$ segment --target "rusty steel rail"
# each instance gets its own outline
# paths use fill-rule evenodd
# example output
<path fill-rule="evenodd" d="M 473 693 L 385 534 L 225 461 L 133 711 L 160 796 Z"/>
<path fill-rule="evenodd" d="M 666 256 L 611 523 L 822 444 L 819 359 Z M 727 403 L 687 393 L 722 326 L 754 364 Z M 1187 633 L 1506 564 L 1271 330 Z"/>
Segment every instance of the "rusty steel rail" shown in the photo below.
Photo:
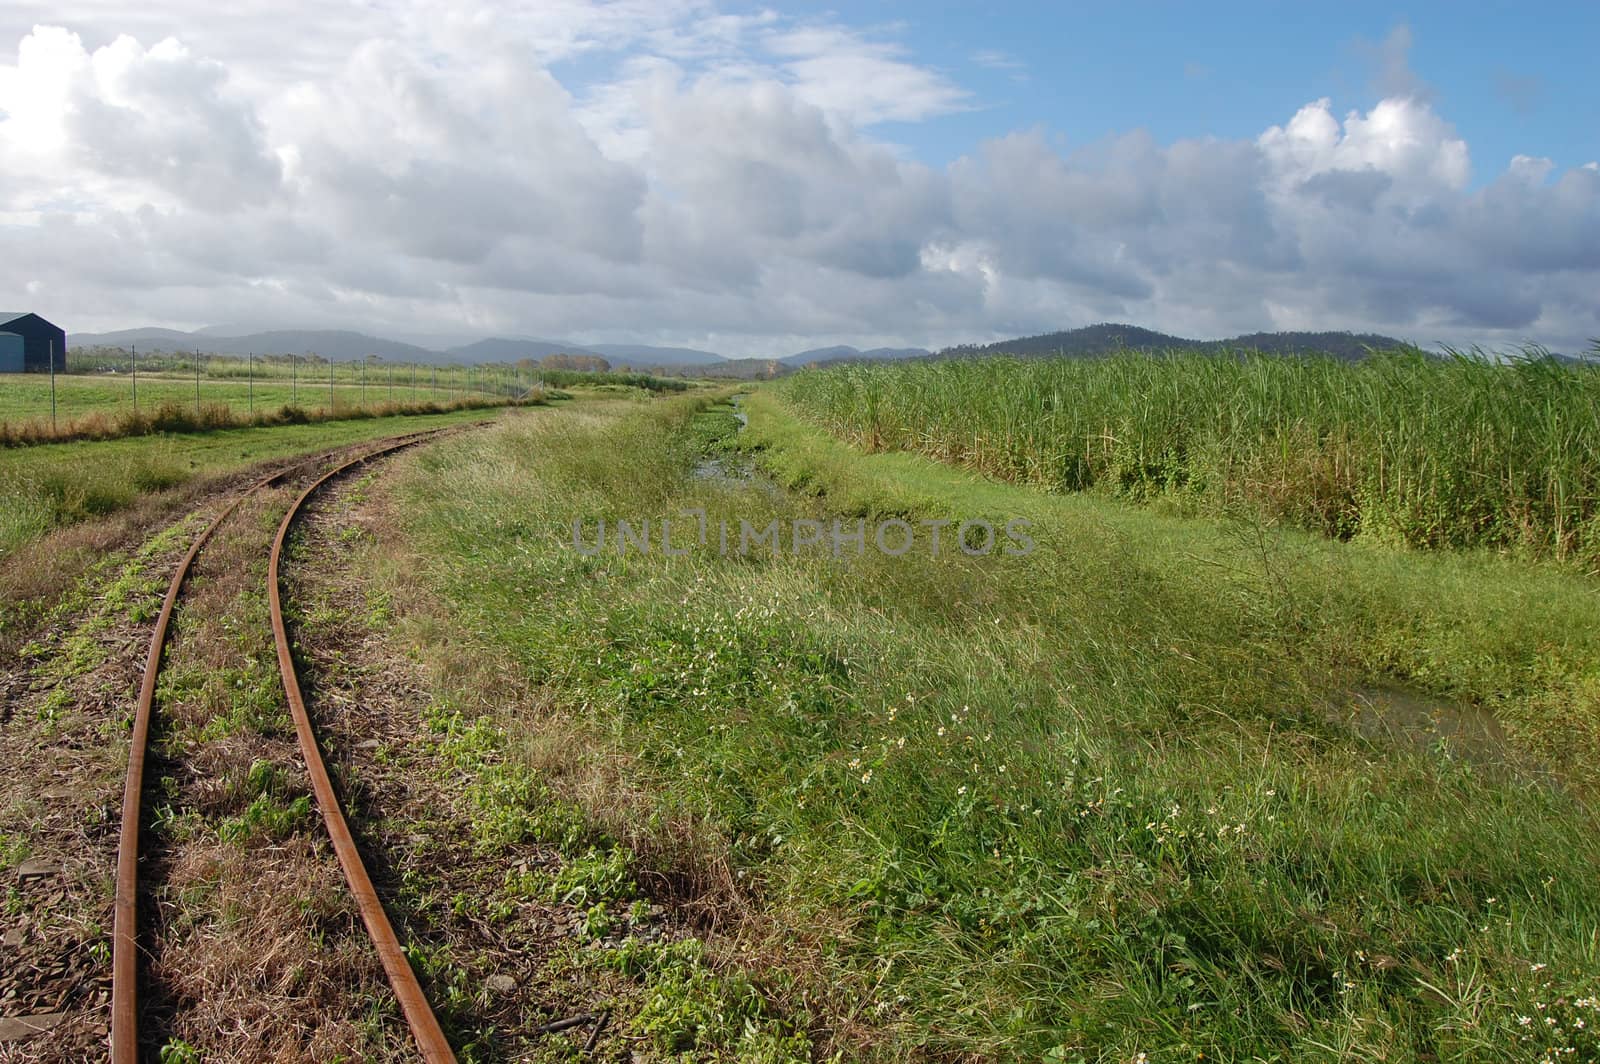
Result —
<path fill-rule="evenodd" d="M 169 583 L 151 638 L 132 728 L 122 810 L 114 904 L 111 1057 L 115 1064 L 135 1064 L 138 1059 L 137 1032 L 137 905 L 139 844 L 144 768 L 157 679 L 171 616 L 195 558 L 217 528 L 251 495 L 289 471 L 285 470 L 260 480 L 238 495 L 202 530 L 176 568 Z"/>
<path fill-rule="evenodd" d="M 324 762 L 298 680 L 282 608 L 280 588 L 280 564 L 288 532 L 307 500 L 330 480 L 371 459 L 415 444 L 415 439 L 391 445 L 358 457 L 324 474 L 301 493 L 284 516 L 272 544 L 268 575 L 269 607 L 281 676 L 295 724 L 298 739 L 320 810 L 353 897 L 424 1060 L 432 1064 L 454 1064 L 456 1058 L 430 1006 L 377 894 L 352 836 Z"/>
<path fill-rule="evenodd" d="M 137 929 L 138 867 L 145 765 L 158 676 L 172 616 L 196 558 L 218 528 L 249 498 L 262 489 L 283 481 L 297 470 L 330 459 L 338 450 L 295 461 L 256 481 L 232 499 L 200 532 L 174 570 L 152 633 L 134 715 L 122 805 L 114 899 L 110 1057 L 114 1064 L 136 1064 L 139 1058 L 137 1027 L 138 933 Z M 385 445 L 337 468 L 335 474 L 375 456 L 418 443 L 445 430 L 432 430 L 389 438 Z M 271 555 L 273 619 L 281 638 L 281 617 L 278 611 L 276 568 L 282 531 Z M 318 480 L 313 488 L 328 480 L 331 474 Z M 299 700 L 297 685 L 293 687 L 295 702 Z M 454 1060 L 449 1056 L 431 1059 Z"/>

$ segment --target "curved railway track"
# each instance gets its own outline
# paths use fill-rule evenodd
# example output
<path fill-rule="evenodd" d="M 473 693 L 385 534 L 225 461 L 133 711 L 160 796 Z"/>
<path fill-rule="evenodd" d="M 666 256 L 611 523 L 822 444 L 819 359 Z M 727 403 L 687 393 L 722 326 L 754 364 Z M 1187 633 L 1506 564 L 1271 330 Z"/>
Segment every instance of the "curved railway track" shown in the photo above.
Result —
<path fill-rule="evenodd" d="M 324 763 L 299 684 L 281 603 L 280 563 L 289 531 L 307 503 L 328 483 L 365 463 L 437 437 L 451 429 L 439 429 L 393 437 L 321 474 L 298 495 L 283 517 L 270 548 L 267 583 L 272 626 L 282 681 L 317 802 L 348 885 L 423 1059 L 433 1064 L 456 1060 L 393 930 L 358 851 Z M 246 501 L 263 489 L 279 485 L 298 472 L 318 465 L 343 452 L 331 452 L 291 463 L 249 485 L 224 506 L 199 533 L 173 573 L 152 632 L 133 722 L 121 817 L 113 922 L 111 1057 L 113 1064 L 135 1064 L 138 1060 L 138 872 L 144 772 L 158 677 L 172 617 L 194 563 L 216 530 Z"/>

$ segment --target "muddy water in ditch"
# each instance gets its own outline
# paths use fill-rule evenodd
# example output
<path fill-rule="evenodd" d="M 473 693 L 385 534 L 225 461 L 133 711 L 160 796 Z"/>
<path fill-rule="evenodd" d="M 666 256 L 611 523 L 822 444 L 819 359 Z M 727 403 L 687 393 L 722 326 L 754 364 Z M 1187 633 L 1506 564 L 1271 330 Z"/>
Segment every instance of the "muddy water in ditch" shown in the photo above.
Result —
<path fill-rule="evenodd" d="M 1346 724 L 1369 739 L 1427 753 L 1440 753 L 1482 764 L 1507 765 L 1517 760 L 1504 729 L 1492 713 L 1475 705 L 1434 698 L 1390 684 L 1355 687 L 1336 709 Z"/>
<path fill-rule="evenodd" d="M 723 453 L 712 455 L 706 455 L 698 459 L 692 471 L 693 478 L 729 486 L 741 486 L 759 483 L 770 490 L 776 490 L 776 486 L 766 477 L 759 475 L 754 463 L 749 457 L 738 453 Z M 733 413 L 740 426 L 738 431 L 742 431 L 748 424 L 748 414 L 736 408 L 742 396 L 735 396 L 732 401 L 735 407 Z"/>

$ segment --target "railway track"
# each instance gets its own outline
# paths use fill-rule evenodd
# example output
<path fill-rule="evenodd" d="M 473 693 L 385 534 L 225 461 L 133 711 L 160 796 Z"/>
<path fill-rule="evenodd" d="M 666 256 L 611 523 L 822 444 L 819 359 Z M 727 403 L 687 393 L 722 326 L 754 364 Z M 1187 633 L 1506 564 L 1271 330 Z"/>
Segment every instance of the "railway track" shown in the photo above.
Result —
<path fill-rule="evenodd" d="M 300 687 L 282 607 L 280 588 L 282 555 L 290 531 L 306 504 L 333 480 L 370 462 L 454 430 L 439 429 L 390 438 L 322 473 L 299 493 L 281 520 L 270 548 L 267 583 L 268 599 L 281 679 L 315 797 L 347 884 L 424 1061 L 452 1062 L 456 1059 L 393 930 L 358 851 L 324 763 Z M 133 1064 L 138 1061 L 139 963 L 138 911 L 140 832 L 145 769 L 158 680 L 171 620 L 195 561 L 215 532 L 251 497 L 348 452 L 330 452 L 289 464 L 247 486 L 222 508 L 196 537 L 172 575 L 152 632 L 134 716 L 121 814 L 113 925 L 111 1053 L 112 1064 Z"/>

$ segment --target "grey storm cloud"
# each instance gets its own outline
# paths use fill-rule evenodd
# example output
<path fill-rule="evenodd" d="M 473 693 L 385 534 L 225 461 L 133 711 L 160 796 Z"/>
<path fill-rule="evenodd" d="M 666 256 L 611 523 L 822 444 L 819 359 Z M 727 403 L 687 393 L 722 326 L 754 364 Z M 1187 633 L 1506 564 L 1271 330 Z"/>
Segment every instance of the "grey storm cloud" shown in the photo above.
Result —
<path fill-rule="evenodd" d="M 1359 170 L 1333 170 L 1315 174 L 1305 179 L 1298 187 L 1302 193 L 1329 208 L 1346 210 L 1362 214 L 1371 214 L 1382 195 L 1391 187 L 1393 180 L 1388 174 L 1374 169 Z"/>
<path fill-rule="evenodd" d="M 1326 99 L 1310 103 L 1254 139 L 1195 138 L 1164 145 L 1138 129 L 1090 143 L 1064 144 L 1053 131 L 1026 128 L 985 140 L 945 167 L 922 164 L 880 136 L 879 123 L 916 121 L 977 106 L 973 95 L 882 37 L 828 23 L 720 13 L 707 3 L 558 5 L 512 9 L 492 20 L 431 0 L 342 9 L 315 41 L 285 31 L 268 4 L 247 6 L 236 29 L 198 7 L 163 19 L 149 8 L 121 12 L 101 0 L 88 8 L 56 5 L 22 26 L 0 20 L 0 228 L 7 242 L 0 283 L 83 328 L 246 319 L 404 331 L 599 335 L 656 342 L 721 343 L 732 353 L 782 353 L 798 338 L 937 344 L 1122 318 L 1200 336 L 1276 328 L 1376 328 L 1415 339 L 1575 345 L 1600 332 L 1600 165 L 1558 171 L 1546 160 L 1523 158 L 1474 187 L 1469 149 L 1404 65 L 1407 33 L 1370 49 L 1387 97 L 1368 111 L 1336 115 Z"/>

